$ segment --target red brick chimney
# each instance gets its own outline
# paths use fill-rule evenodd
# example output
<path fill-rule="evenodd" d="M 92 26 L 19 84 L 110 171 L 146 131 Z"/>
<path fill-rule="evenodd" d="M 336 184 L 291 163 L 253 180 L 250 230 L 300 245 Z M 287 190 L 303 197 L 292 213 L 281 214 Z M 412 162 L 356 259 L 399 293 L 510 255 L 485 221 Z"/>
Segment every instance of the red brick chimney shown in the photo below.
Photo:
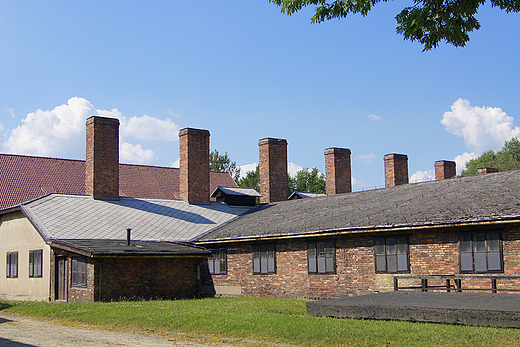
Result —
<path fill-rule="evenodd" d="M 498 172 L 498 169 L 494 168 L 481 168 L 477 170 L 479 175 L 483 174 L 487 174 L 494 173 Z"/>
<path fill-rule="evenodd" d="M 324 153 L 325 155 L 326 179 L 326 194 L 331 195 L 352 192 L 351 173 L 351 152 L 349 149 L 339 148 L 327 148 Z"/>
<path fill-rule="evenodd" d="M 210 134 L 208 130 L 195 129 L 191 128 L 185 128 L 180 130 L 179 134 L 180 150 L 180 198 L 192 203 L 210 203 L 210 184 L 209 161 L 209 140 Z"/>
<path fill-rule="evenodd" d="M 268 203 L 280 201 L 284 201 L 288 199 L 288 182 L 287 159 L 287 141 L 283 139 L 264 138 L 259 141 L 259 161 L 260 195 L 261 193 L 260 203 Z"/>
<path fill-rule="evenodd" d="M 384 156 L 385 168 L 385 187 L 390 187 L 409 183 L 408 172 L 408 159 L 407 155 L 399 154 L 388 154 Z"/>
<path fill-rule="evenodd" d="M 440 160 L 442 161 L 436 161 L 435 164 L 435 180 L 441 180 L 456 177 L 456 162 L 452 161 Z"/>
<path fill-rule="evenodd" d="M 96 198 L 119 198 L 119 119 L 93 116 L 86 120 L 86 193 Z"/>

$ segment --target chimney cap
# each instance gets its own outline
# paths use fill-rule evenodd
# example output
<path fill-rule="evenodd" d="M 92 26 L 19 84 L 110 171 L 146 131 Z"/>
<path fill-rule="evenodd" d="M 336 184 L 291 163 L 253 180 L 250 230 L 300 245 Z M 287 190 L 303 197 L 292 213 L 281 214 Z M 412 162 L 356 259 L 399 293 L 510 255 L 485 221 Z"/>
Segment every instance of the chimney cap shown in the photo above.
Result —
<path fill-rule="evenodd" d="M 184 128 L 179 131 L 179 136 L 188 134 L 195 135 L 208 135 L 209 137 L 209 130 L 192 128 L 186 127 L 188 128 Z"/>
<path fill-rule="evenodd" d="M 287 141 L 286 139 L 272 138 L 264 138 L 259 140 L 259 145 L 268 144 L 283 144 L 287 145 Z"/>
<path fill-rule="evenodd" d="M 387 154 L 384 156 L 384 160 L 401 159 L 408 159 L 408 156 L 406 154 L 402 154 L 390 153 L 392 154 Z"/>
<path fill-rule="evenodd" d="M 325 149 L 324 154 L 329 154 L 340 153 L 342 152 L 346 154 L 350 154 L 351 152 L 351 150 L 346 148 L 332 147 Z"/>

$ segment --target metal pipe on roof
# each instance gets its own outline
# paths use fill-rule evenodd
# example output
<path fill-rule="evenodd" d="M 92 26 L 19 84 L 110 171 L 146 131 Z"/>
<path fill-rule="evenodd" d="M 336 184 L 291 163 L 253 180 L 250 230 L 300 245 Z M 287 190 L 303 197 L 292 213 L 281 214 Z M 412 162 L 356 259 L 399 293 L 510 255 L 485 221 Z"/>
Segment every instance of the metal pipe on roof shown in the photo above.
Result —
<path fill-rule="evenodd" d="M 130 228 L 128 228 L 126 229 L 127 233 L 127 246 L 130 246 L 131 236 L 131 231 L 132 229 Z"/>

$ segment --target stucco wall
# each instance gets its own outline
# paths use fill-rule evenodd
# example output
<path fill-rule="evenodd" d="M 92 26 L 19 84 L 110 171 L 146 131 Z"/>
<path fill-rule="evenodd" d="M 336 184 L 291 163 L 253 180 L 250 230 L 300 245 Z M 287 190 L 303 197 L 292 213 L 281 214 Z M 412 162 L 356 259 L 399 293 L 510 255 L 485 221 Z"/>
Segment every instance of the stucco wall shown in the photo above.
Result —
<path fill-rule="evenodd" d="M 20 212 L 14 212 L 0 217 L 0 298 L 4 299 L 19 300 L 49 300 L 50 288 L 50 248 L 44 241 L 36 230 L 25 216 Z M 29 251 L 43 249 L 42 270 L 42 278 L 29 278 Z M 6 278 L 6 252 L 18 252 L 18 278 Z"/>

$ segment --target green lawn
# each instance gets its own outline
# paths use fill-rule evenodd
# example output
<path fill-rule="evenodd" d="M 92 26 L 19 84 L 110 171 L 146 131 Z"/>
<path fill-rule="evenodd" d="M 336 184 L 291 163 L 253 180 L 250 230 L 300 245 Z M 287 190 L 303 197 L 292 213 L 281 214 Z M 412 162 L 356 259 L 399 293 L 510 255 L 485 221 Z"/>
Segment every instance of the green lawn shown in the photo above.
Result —
<path fill-rule="evenodd" d="M 37 317 L 53 318 L 61 322 L 92 325 L 108 329 L 126 329 L 162 332 L 176 332 L 196 335 L 196 339 L 214 341 L 224 338 L 234 338 L 308 346 L 333 346 L 337 345 L 362 346 L 520 346 L 520 330 L 512 329 L 387 321 L 376 321 L 312 317 L 306 315 L 305 300 L 295 299 L 249 298 L 231 298 L 182 300 L 176 301 L 134 301 L 103 303 L 69 303 L 0 301 L 0 311 Z"/>

